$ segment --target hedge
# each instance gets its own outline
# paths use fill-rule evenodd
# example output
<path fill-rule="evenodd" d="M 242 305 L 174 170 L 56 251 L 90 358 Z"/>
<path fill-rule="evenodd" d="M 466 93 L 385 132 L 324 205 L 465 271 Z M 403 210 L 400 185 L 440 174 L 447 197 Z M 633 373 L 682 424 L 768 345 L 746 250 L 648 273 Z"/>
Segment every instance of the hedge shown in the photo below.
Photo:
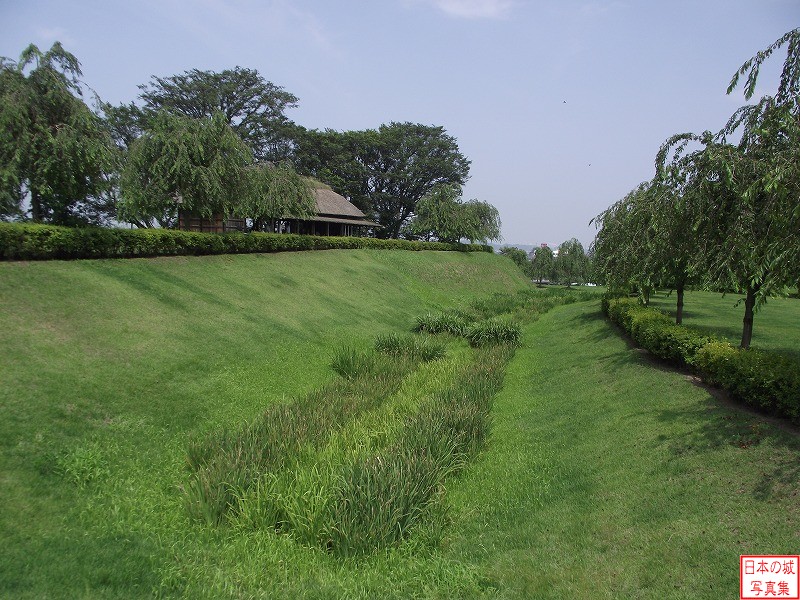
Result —
<path fill-rule="evenodd" d="M 698 373 L 705 382 L 723 388 L 735 399 L 772 414 L 788 418 L 795 423 L 800 423 L 800 360 L 773 352 L 758 350 L 742 350 L 725 341 L 720 341 L 688 327 L 674 324 L 668 316 L 655 309 L 642 306 L 636 298 L 603 298 L 602 309 L 611 321 L 619 325 L 640 346 L 656 356 L 678 366 L 688 366 Z"/>
<path fill-rule="evenodd" d="M 327 237 L 291 234 L 255 233 L 202 233 L 162 229 L 74 228 L 46 225 L 11 223 L 0 223 L 0 260 L 33 260 L 150 257 L 158 256 L 263 253 L 290 251 L 370 248 L 375 249 L 428 250 L 474 252 L 493 252 L 492 246 L 484 245 L 351 237 Z"/>

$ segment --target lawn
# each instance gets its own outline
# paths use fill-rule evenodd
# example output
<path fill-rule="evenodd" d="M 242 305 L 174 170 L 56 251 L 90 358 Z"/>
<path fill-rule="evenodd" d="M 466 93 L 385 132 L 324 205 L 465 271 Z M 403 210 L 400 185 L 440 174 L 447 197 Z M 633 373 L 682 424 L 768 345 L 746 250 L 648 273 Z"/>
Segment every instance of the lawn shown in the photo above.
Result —
<path fill-rule="evenodd" d="M 726 406 L 679 373 L 655 368 L 602 319 L 597 300 L 556 308 L 525 326 L 522 344 L 507 367 L 504 387 L 495 398 L 491 439 L 475 461 L 448 482 L 441 507 L 443 528 L 420 531 L 395 547 L 352 559 L 341 559 L 310 543 L 236 521 L 212 525 L 189 517 L 184 492 L 191 479 L 186 453 L 192 439 L 251 421 L 271 405 L 301 397 L 334 381 L 331 359 L 344 345 L 366 350 L 380 334 L 408 332 L 417 315 L 462 306 L 496 292 L 515 292 L 530 288 L 511 261 L 487 254 L 423 253 L 364 250 L 219 257 L 0 264 L 0 338 L 5 355 L 0 371 L 0 598 L 123 598 L 160 596 L 196 598 L 357 597 L 709 598 L 736 597 L 739 553 L 792 553 L 800 546 L 800 446 L 797 435 Z M 392 436 L 393 420 L 460 376 L 475 352 L 462 340 L 445 337 L 446 357 L 419 367 L 352 428 L 335 434 L 336 443 L 353 439 L 349 433 L 368 431 L 355 452 Z M 316 474 L 331 452 L 329 444 L 287 477 L 295 482 Z M 797 336 L 783 344 L 800 347 Z"/>

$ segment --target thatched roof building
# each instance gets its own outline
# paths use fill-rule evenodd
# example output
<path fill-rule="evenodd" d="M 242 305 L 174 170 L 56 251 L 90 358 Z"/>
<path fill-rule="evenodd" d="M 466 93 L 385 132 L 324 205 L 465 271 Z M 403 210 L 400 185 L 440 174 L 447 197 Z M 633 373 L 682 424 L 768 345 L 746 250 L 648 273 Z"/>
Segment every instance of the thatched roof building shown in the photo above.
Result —
<path fill-rule="evenodd" d="M 344 197 L 325 186 L 313 188 L 313 193 L 316 205 L 314 218 L 309 220 L 289 220 L 288 224 L 296 223 L 297 228 L 295 231 L 302 234 L 344 236 L 363 235 L 366 230 L 382 227 L 380 225 L 367 219 L 365 214 Z"/>
<path fill-rule="evenodd" d="M 274 221 L 271 230 L 281 233 L 296 233 L 310 235 L 335 236 L 363 236 L 371 229 L 380 228 L 381 225 L 367 219 L 366 215 L 344 197 L 334 191 L 329 187 L 315 180 L 309 180 L 313 187 L 312 192 L 315 202 L 315 216 L 310 219 L 299 219 L 288 217 Z M 216 215 L 212 218 L 206 219 L 179 212 L 179 228 L 183 230 L 220 233 L 228 231 L 248 231 L 245 219 L 234 217 L 225 218 L 221 215 Z"/>

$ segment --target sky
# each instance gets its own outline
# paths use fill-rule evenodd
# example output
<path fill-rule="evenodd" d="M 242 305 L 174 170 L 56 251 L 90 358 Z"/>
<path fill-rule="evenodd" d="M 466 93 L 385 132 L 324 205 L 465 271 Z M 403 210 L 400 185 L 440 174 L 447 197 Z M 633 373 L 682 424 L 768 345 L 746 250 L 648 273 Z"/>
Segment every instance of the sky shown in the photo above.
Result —
<path fill-rule="evenodd" d="M 309 129 L 362 130 L 394 121 L 443 126 L 472 164 L 463 198 L 487 201 L 499 209 L 505 245 L 556 245 L 575 236 L 588 248 L 596 231 L 590 220 L 654 173 L 654 158 L 662 142 L 674 133 L 719 130 L 735 110 L 746 102 L 740 90 L 725 95 L 730 78 L 743 62 L 800 24 L 800 0 L 92 0 L 0 0 L 0 55 L 14 59 L 32 42 L 44 50 L 57 40 L 82 63 L 83 79 L 103 100 L 115 104 L 137 101 L 140 86 L 155 76 L 172 76 L 191 69 L 219 71 L 237 66 L 255 69 L 266 79 L 299 97 L 299 103 L 286 116 Z M 779 51 L 765 66 L 755 96 L 775 92 L 785 50 Z"/>

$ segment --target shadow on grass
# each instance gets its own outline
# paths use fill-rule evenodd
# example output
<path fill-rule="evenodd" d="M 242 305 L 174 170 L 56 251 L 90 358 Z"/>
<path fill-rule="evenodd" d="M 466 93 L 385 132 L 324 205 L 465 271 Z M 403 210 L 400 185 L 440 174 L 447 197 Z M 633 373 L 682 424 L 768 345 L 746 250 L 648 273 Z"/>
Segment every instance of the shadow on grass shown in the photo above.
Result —
<path fill-rule="evenodd" d="M 690 426 L 690 431 L 678 436 L 660 435 L 658 440 L 669 444 L 670 451 L 677 457 L 689 454 L 700 454 L 713 451 L 724 446 L 735 446 L 745 453 L 765 443 L 779 451 L 772 454 L 772 463 L 763 473 L 750 492 L 757 500 L 768 500 L 784 493 L 788 488 L 796 492 L 800 476 L 800 429 L 780 419 L 761 414 L 730 400 L 724 392 L 711 388 L 692 377 L 687 377 L 696 385 L 705 389 L 709 394 L 703 403 L 698 405 L 694 410 L 684 411 L 665 409 L 658 411 L 656 419 L 667 424 L 683 423 Z"/>

